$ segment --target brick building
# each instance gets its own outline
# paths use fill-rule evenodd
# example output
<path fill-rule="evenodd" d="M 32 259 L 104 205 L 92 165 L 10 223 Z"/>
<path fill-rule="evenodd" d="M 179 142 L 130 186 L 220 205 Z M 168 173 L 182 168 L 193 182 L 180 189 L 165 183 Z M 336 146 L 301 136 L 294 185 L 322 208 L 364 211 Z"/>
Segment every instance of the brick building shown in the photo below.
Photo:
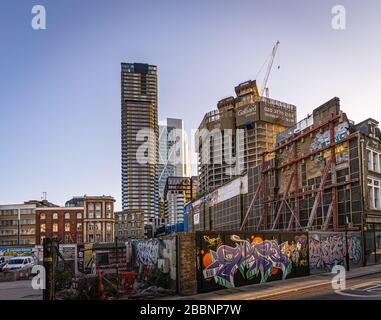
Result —
<path fill-rule="evenodd" d="M 262 161 L 257 167 L 249 167 L 247 173 L 211 193 L 205 195 L 192 203 L 192 207 L 189 217 L 190 230 L 236 230 L 249 231 L 272 230 L 305 231 L 319 230 L 326 231 L 363 230 L 367 239 L 366 256 L 381 247 L 381 134 L 376 120 L 370 118 L 357 124 L 350 120 L 340 108 L 340 102 L 337 97 L 313 110 L 312 114 L 285 131 L 277 135 L 277 143 L 273 148 L 260 154 Z"/>
<path fill-rule="evenodd" d="M 36 244 L 42 244 L 45 237 L 57 237 L 60 243 L 83 243 L 83 225 L 84 207 L 57 207 L 55 208 L 36 208 Z"/>

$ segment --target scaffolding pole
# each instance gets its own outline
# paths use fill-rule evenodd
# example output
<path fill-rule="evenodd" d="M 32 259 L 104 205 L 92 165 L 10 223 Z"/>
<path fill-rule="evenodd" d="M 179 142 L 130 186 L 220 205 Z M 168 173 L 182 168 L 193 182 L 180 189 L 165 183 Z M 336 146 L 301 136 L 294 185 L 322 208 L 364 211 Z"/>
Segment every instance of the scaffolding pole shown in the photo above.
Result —
<path fill-rule="evenodd" d="M 322 195 L 327 178 L 331 168 L 332 158 L 330 158 L 324 169 L 323 175 L 321 181 L 319 188 L 315 197 L 315 199 L 310 215 L 308 223 L 306 228 L 308 230 L 312 227 L 315 217 L 319 203 L 321 195 Z"/>
<path fill-rule="evenodd" d="M 240 228 L 240 231 L 242 231 L 246 223 L 251 209 L 259 194 L 263 184 L 264 179 L 262 178 L 261 178 L 253 197 L 248 209 L 246 213 Z"/>
<path fill-rule="evenodd" d="M 273 229 L 274 231 L 278 224 L 284 204 L 293 180 L 295 176 L 295 171 L 293 171 L 291 175 L 290 179 L 284 192 L 283 196 L 281 200 L 280 206 L 278 209 L 277 214 L 272 227 L 272 231 Z"/>

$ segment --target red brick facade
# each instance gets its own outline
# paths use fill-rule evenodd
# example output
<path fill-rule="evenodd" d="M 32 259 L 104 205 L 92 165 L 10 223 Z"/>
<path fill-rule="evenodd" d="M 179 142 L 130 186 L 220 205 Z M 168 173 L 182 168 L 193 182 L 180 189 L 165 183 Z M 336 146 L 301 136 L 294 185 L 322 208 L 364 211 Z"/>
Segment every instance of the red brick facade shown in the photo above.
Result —
<path fill-rule="evenodd" d="M 54 208 L 40 208 L 36 209 L 36 244 L 42 244 L 43 238 L 46 237 L 57 237 L 61 243 L 83 243 L 84 235 L 84 226 L 83 222 L 84 214 L 84 209 L 80 207 L 58 207 Z"/>

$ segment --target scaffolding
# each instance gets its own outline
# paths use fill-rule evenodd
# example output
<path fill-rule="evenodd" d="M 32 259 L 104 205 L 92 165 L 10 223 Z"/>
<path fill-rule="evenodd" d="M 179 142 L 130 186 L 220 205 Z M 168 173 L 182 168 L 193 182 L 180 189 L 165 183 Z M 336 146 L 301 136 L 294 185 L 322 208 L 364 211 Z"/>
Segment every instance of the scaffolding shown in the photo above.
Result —
<path fill-rule="evenodd" d="M 354 225 L 361 225 L 362 201 L 360 171 L 359 132 L 350 133 L 348 129 L 344 134 L 338 136 L 335 129 L 347 121 L 345 114 L 338 110 L 337 114 L 331 113 L 326 119 L 297 132 L 278 144 L 274 149 L 261 153 L 262 159 L 259 177 L 253 187 L 254 192 L 248 194 L 248 207 L 241 225 L 240 230 L 279 230 L 296 231 L 329 230 L 339 231 L 343 229 L 347 219 Z M 325 142 L 312 149 L 313 140 L 324 136 L 329 138 Z M 318 162 L 320 166 L 313 175 L 311 169 L 307 169 L 307 165 L 315 170 Z M 253 169 L 249 169 L 249 177 L 255 174 Z M 310 145 L 306 153 L 305 145 Z M 274 159 L 267 162 L 266 159 Z"/>

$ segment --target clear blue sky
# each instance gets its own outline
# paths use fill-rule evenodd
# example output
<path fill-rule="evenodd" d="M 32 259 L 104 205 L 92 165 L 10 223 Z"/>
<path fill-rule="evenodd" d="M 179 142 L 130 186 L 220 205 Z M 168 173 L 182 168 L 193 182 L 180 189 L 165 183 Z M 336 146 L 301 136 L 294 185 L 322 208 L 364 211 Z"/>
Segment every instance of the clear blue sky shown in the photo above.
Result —
<path fill-rule="evenodd" d="M 281 68 L 272 72 L 269 85 L 271 97 L 298 105 L 299 120 L 317 106 L 334 96 L 341 97 L 343 110 L 356 122 L 369 117 L 381 120 L 379 93 L 381 89 L 380 73 L 381 69 L 380 56 L 381 4 L 380 0 L 358 1 L 353 0 L 285 1 L 204 0 L 194 1 L 64 0 L 0 0 L 0 187 L 0 204 L 13 203 L 40 198 L 43 191 L 48 192 L 48 200 L 61 204 L 73 195 L 92 194 L 109 194 L 115 197 L 120 208 L 120 62 L 143 62 L 157 65 L 159 74 L 159 119 L 170 117 L 184 118 L 186 129 L 197 128 L 205 112 L 213 109 L 220 98 L 233 94 L 234 86 L 243 81 L 255 78 L 277 39 L 281 44 L 276 64 L 280 63 Z M 347 11 L 347 30 L 337 32 L 331 28 L 331 7 L 337 4 L 343 4 Z M 34 4 L 45 5 L 47 12 L 47 30 L 36 31 L 31 28 L 31 9 Z"/>

